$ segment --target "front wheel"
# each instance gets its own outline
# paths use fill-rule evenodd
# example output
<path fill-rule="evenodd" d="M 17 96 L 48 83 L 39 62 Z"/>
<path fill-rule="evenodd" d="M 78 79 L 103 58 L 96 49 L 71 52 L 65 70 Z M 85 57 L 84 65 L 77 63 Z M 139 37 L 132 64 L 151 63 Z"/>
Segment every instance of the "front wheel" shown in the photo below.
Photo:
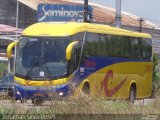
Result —
<path fill-rule="evenodd" d="M 133 86 L 130 88 L 129 100 L 131 103 L 135 103 L 134 102 L 136 99 L 136 90 Z"/>
<path fill-rule="evenodd" d="M 35 105 L 42 105 L 42 103 L 44 103 L 43 99 L 39 98 L 33 98 L 32 100 L 32 104 Z"/>

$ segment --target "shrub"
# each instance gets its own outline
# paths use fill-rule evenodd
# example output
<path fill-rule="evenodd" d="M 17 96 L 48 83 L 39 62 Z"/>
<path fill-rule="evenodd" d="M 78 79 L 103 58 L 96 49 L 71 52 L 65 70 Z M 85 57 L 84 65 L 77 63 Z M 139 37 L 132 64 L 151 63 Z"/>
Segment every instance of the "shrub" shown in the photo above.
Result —
<path fill-rule="evenodd" d="M 153 54 L 153 84 L 152 88 L 153 86 L 153 91 L 156 92 L 157 92 L 157 91 L 160 87 L 160 72 L 158 68 L 159 61 L 158 60 L 158 55 L 157 54 Z"/>

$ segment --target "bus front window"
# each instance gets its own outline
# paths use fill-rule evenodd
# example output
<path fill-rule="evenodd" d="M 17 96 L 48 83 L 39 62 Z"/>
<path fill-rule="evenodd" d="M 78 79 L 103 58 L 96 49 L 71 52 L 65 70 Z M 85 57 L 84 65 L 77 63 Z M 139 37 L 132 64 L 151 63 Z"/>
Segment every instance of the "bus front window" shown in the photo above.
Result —
<path fill-rule="evenodd" d="M 16 72 L 15 70 L 16 75 L 21 76 L 21 77 L 24 76 L 24 78 L 29 79 L 40 79 L 45 77 L 49 78 L 48 77 L 53 79 L 63 77 L 66 75 L 67 69 L 67 62 L 65 58 L 66 54 L 66 49 L 69 43 L 70 39 L 65 37 L 57 37 L 49 38 L 41 37 L 35 38 L 37 37 L 31 38 L 27 37 L 23 37 L 18 47 L 16 61 Z"/>

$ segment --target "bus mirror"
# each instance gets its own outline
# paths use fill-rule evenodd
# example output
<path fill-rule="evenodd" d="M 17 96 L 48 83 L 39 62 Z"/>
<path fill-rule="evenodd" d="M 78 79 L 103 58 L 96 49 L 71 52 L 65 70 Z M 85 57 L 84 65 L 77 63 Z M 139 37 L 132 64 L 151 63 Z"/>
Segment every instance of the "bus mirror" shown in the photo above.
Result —
<path fill-rule="evenodd" d="M 78 41 L 74 41 L 76 42 L 72 42 L 67 46 L 66 53 L 66 60 L 70 60 L 71 59 L 72 51 L 75 45 L 76 46 L 78 43 Z"/>
<path fill-rule="evenodd" d="M 7 57 L 8 59 L 11 58 L 12 52 L 13 47 L 17 45 L 19 42 L 20 41 L 16 41 L 11 43 L 10 43 L 7 48 Z"/>

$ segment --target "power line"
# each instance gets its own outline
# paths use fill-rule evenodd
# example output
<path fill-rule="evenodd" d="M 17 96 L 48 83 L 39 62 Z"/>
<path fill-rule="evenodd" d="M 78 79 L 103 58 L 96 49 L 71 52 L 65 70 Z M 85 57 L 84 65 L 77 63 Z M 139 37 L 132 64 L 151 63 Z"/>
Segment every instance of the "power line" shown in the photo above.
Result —
<path fill-rule="evenodd" d="M 160 23 L 160 20 L 149 18 L 143 18 L 145 19 L 156 23 Z"/>
<path fill-rule="evenodd" d="M 143 30 L 141 29 L 141 25 L 143 21 L 144 21 L 148 21 L 153 23 L 159 27 L 160 27 L 160 20 L 153 19 L 151 18 L 139 18 L 138 20 L 140 23 L 140 27 L 139 31 Z M 142 22 L 141 19 L 143 19 L 143 20 Z"/>

